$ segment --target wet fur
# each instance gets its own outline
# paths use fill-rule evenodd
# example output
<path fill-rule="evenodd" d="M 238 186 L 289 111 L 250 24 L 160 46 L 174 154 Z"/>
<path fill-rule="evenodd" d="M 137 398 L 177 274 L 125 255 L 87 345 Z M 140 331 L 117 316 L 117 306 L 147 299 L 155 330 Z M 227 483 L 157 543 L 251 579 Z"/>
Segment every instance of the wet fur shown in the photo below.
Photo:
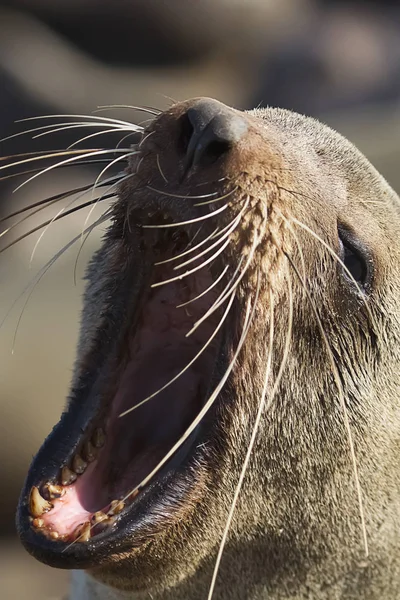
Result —
<path fill-rule="evenodd" d="M 91 573 L 74 572 L 70 600 L 115 600 L 119 599 L 206 600 L 217 552 L 257 412 L 268 355 L 269 294 L 272 289 L 275 306 L 273 376 L 268 387 L 270 391 L 282 360 L 288 316 L 288 279 L 293 287 L 294 318 L 290 353 L 275 400 L 263 416 L 220 567 L 214 597 L 220 600 L 301 600 L 394 600 L 400 597 L 400 411 L 398 396 L 400 381 L 400 206 L 398 197 L 368 162 L 348 141 L 317 121 L 276 108 L 248 112 L 249 133 L 232 151 L 223 168 L 229 181 L 217 189 L 223 193 L 232 182 L 239 187 L 234 196 L 238 201 L 250 195 L 253 209 L 241 222 L 236 248 L 246 253 L 256 230 L 262 237 L 251 266 L 239 289 L 233 312 L 236 327 L 227 331 L 224 342 L 227 355 L 231 354 L 238 337 L 247 298 L 254 292 L 256 271 L 262 278 L 256 314 L 237 364 L 218 400 L 216 422 L 206 416 L 212 432 L 200 464 L 192 465 L 196 486 L 189 477 L 179 482 L 179 497 L 166 494 L 150 527 L 144 525 L 132 541 L 132 551 L 113 554 Z M 139 176 L 123 184 L 108 237 L 89 269 L 74 387 L 81 373 L 99 359 L 93 350 L 111 330 L 110 299 L 118 305 L 118 272 L 128 273 L 133 248 L 119 238 L 126 214 L 140 214 L 140 203 L 155 196 L 143 188 L 143 180 L 160 189 L 163 182 L 154 158 L 157 153 L 170 188 L 182 194 L 174 168 L 178 160 L 173 144 L 177 121 L 191 103 L 181 103 L 154 121 L 149 130 L 156 132 L 143 145 Z M 290 222 L 292 217 L 306 224 L 337 252 L 337 218 L 364 240 L 373 254 L 375 270 L 368 311 L 340 275 L 337 263 L 318 240 L 294 224 L 288 227 L 282 215 Z M 369 555 L 365 557 L 359 508 L 344 416 L 327 349 L 309 300 L 287 254 L 302 273 L 302 255 L 305 261 L 305 280 L 327 336 L 339 372 L 354 441 L 364 506 Z M 198 181 L 217 181 L 217 171 L 198 174 Z M 237 261 L 237 252 L 227 249 L 223 261 Z M 139 161 L 133 156 L 130 168 L 134 173 Z"/>

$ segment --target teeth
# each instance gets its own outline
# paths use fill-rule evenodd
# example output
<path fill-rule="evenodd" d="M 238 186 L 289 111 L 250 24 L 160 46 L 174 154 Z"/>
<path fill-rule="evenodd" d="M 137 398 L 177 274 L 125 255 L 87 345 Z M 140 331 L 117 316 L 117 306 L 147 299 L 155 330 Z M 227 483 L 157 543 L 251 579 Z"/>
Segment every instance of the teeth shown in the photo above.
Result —
<path fill-rule="evenodd" d="M 61 486 L 48 483 L 44 488 L 44 491 L 49 498 L 52 499 L 58 498 L 62 497 L 65 493 L 66 490 Z"/>
<path fill-rule="evenodd" d="M 104 445 L 105 441 L 105 434 L 103 430 L 104 429 L 99 428 L 97 429 L 96 429 L 92 437 L 92 441 L 95 448 L 100 448 Z"/>
<path fill-rule="evenodd" d="M 78 526 L 75 530 L 73 536 L 74 534 L 74 540 L 80 542 L 86 542 L 90 539 L 91 535 L 91 526 L 89 521 Z"/>
<path fill-rule="evenodd" d="M 78 454 L 74 456 L 72 463 L 72 468 L 74 472 L 78 474 L 82 474 L 85 470 L 87 466 L 87 462 L 84 461 L 79 454 Z"/>
<path fill-rule="evenodd" d="M 94 513 L 91 518 L 91 523 L 92 525 L 96 525 L 108 519 L 108 517 L 104 512 L 100 511 Z"/>
<path fill-rule="evenodd" d="M 77 478 L 77 475 L 67 467 L 65 466 L 64 466 L 61 471 L 61 482 L 63 486 L 65 486 L 69 485 L 74 482 Z"/>
<path fill-rule="evenodd" d="M 32 522 L 33 527 L 40 529 L 44 527 L 44 520 L 40 518 L 34 518 Z"/>
<path fill-rule="evenodd" d="M 114 515 L 118 514 L 123 510 L 125 505 L 124 502 L 117 500 L 113 500 L 111 503 L 110 508 L 108 512 L 109 515 Z"/>
<path fill-rule="evenodd" d="M 51 503 L 45 500 L 41 495 L 38 488 L 34 486 L 31 490 L 30 494 L 29 505 L 30 513 L 35 517 L 39 517 L 50 510 L 53 507 Z"/>
<path fill-rule="evenodd" d="M 59 538 L 59 533 L 56 531 L 53 531 L 49 532 L 49 537 L 54 540 L 60 539 Z"/>
<path fill-rule="evenodd" d="M 86 458 L 87 462 L 92 462 L 96 459 L 97 453 L 97 451 L 93 446 L 90 441 L 89 441 L 84 444 L 84 445 L 83 449 L 85 458 Z"/>

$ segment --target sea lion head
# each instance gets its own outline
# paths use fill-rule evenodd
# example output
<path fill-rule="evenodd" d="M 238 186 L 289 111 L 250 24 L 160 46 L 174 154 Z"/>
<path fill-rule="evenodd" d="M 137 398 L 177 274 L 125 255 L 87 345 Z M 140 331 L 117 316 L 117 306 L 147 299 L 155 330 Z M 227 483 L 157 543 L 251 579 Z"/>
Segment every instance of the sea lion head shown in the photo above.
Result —
<path fill-rule="evenodd" d="M 399 593 L 400 423 L 398 392 L 400 381 L 400 206 L 398 197 L 364 157 L 344 138 L 313 119 L 275 108 L 240 112 L 208 98 L 180 102 L 154 118 L 131 151 L 105 238 L 89 268 L 75 373 L 66 410 L 32 463 L 19 504 L 18 529 L 23 545 L 37 558 L 52 566 L 87 570 L 96 579 L 113 588 L 174 598 L 203 598 L 210 584 L 222 539 L 225 545 L 215 590 L 215 598 L 258 598 L 261 590 L 271 598 L 301 597 L 330 598 L 336 589 L 342 598 L 390 598 Z"/>

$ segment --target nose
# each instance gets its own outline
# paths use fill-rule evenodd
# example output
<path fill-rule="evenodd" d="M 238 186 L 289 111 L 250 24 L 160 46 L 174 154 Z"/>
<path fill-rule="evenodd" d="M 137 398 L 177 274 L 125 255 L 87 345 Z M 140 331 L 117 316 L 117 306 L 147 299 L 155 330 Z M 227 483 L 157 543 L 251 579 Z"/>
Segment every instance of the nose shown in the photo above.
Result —
<path fill-rule="evenodd" d="M 222 103 L 212 99 L 202 98 L 194 103 L 187 111 L 185 115 L 186 138 L 190 137 L 186 148 L 185 165 L 185 174 L 192 167 L 209 165 L 225 154 L 243 137 L 247 130 L 246 121 L 235 111 Z"/>

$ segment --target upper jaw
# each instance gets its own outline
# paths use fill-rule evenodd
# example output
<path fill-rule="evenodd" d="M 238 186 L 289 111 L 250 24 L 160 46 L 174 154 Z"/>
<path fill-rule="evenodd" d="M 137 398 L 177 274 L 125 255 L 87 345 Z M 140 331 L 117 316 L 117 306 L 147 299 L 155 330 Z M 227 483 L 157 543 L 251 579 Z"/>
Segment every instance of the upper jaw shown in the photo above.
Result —
<path fill-rule="evenodd" d="M 82 450 L 82 434 L 96 451 L 95 437 L 102 401 L 102 390 L 108 385 L 115 366 L 114 355 L 118 348 L 118 340 L 124 334 L 122 325 L 120 333 L 113 331 L 115 342 L 111 345 L 105 342 L 109 337 L 106 318 L 96 334 L 96 347 L 81 361 L 85 366 L 78 375 L 68 407 L 59 422 L 40 449 L 31 466 L 20 499 L 17 515 L 17 527 L 22 542 L 28 551 L 41 561 L 58 568 L 79 568 L 90 569 L 102 562 L 106 563 L 115 552 L 131 551 L 136 548 L 137 553 L 144 543 L 164 530 L 178 518 L 182 518 L 182 511 L 176 515 L 176 504 L 190 507 L 192 497 L 201 497 L 201 480 L 193 465 L 202 463 L 203 448 L 200 442 L 204 442 L 205 430 L 209 436 L 208 427 L 202 425 L 197 428 L 173 457 L 123 512 L 117 516 L 115 526 L 83 543 L 73 543 L 69 540 L 56 539 L 43 535 L 32 526 L 34 515 L 38 520 L 37 512 L 32 516 L 32 489 L 36 488 L 43 494 L 43 484 L 50 482 L 60 485 L 60 466 L 71 463 L 71 457 L 78 453 L 88 462 L 87 457 Z M 219 379 L 214 372 L 207 383 L 209 391 Z M 145 269 L 136 273 L 137 279 L 143 283 L 146 279 Z M 139 304 L 140 285 L 136 285 L 136 298 L 134 304 Z M 118 316 L 113 308 L 113 323 Z M 218 354 L 224 345 L 221 337 Z M 121 294 L 128 291 L 120 289 Z M 159 518 L 161 512 L 165 517 Z M 120 323 L 127 321 L 121 318 Z M 48 496 L 47 501 L 53 502 Z M 125 288 L 131 287 L 125 283 Z"/>

